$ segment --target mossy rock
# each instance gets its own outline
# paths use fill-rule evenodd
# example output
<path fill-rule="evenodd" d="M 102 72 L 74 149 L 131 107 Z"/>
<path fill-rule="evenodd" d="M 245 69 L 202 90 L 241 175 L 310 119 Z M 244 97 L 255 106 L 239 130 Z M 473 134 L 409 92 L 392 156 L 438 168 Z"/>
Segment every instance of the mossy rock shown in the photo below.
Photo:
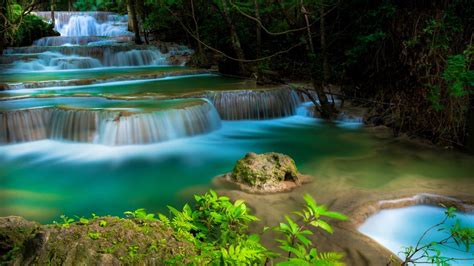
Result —
<path fill-rule="evenodd" d="M 225 180 L 230 181 L 239 185 L 241 189 L 250 192 L 278 192 L 287 191 L 299 186 L 303 183 L 309 181 L 310 177 L 302 175 L 298 171 L 293 159 L 287 155 L 273 152 L 261 154 L 257 154 L 251 152 L 246 154 L 244 158 L 238 160 L 232 172 L 222 176 Z"/>
<path fill-rule="evenodd" d="M 169 260 L 178 259 L 184 263 L 196 253 L 194 245 L 178 237 L 171 227 L 159 221 L 152 221 L 140 219 L 126 219 L 117 217 L 105 216 L 66 225 L 41 225 L 27 221 L 18 217 L 13 223 L 4 220 L 11 217 L 0 218 L 0 235 L 15 240 L 7 242 L 0 238 L 0 245 L 7 243 L 14 243 L 15 248 L 14 253 L 4 257 L 0 260 L 0 264 L 26 265 L 163 265 Z"/>
<path fill-rule="evenodd" d="M 0 217 L 0 265 L 11 263 L 16 260 L 17 257 L 20 256 L 24 249 L 23 245 L 35 231 L 39 229 L 40 225 L 37 223 L 28 221 L 21 217 L 13 216 L 7 217 Z"/>

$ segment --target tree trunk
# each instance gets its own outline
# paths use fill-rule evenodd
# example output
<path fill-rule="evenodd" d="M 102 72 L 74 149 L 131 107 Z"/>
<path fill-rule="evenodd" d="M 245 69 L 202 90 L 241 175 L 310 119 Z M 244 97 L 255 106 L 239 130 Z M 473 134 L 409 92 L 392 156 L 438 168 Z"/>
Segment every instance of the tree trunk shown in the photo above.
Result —
<path fill-rule="evenodd" d="M 204 51 L 201 42 L 197 41 L 198 53 L 197 60 L 198 58 L 198 64 L 203 65 L 207 64 L 207 59 L 205 55 L 204 56 Z M 190 2 L 191 6 L 192 16 L 194 24 L 195 30 L 195 34 L 198 40 L 202 40 L 200 38 L 199 29 L 196 17 L 195 18 L 194 0 L 191 0 Z"/>
<path fill-rule="evenodd" d="M 5 19 L 6 13 L 7 15 L 8 0 L 1 0 L 0 12 L 5 15 L 5 16 L 0 16 L 0 25 L 6 25 L 6 21 Z M 4 29 L 0 31 L 0 55 L 3 54 L 3 51 L 7 44 L 6 35 L 5 29 Z"/>
<path fill-rule="evenodd" d="M 311 69 L 311 81 L 315 91 L 318 97 L 321 108 L 321 114 L 322 118 L 326 119 L 330 119 L 333 113 L 333 106 L 329 105 L 328 99 L 324 91 L 324 87 L 317 83 L 318 78 L 318 74 L 315 57 L 315 51 L 314 46 L 312 41 L 312 37 L 309 20 L 307 10 L 302 5 L 302 12 L 304 16 L 306 23 L 307 30 L 308 52 L 308 58 L 310 63 Z"/>
<path fill-rule="evenodd" d="M 52 26 L 54 29 L 55 25 L 55 13 L 54 15 L 55 8 L 55 0 L 51 0 L 51 16 Z"/>
<path fill-rule="evenodd" d="M 466 145 L 467 151 L 473 154 L 474 154 L 474 95 L 470 95 L 469 98 L 469 107 L 467 115 L 466 126 Z"/>
<path fill-rule="evenodd" d="M 256 58 L 260 58 L 261 54 L 261 27 L 259 23 L 256 23 Z M 260 21 L 261 21 L 259 9 L 259 5 L 258 0 L 254 0 L 255 12 L 255 17 Z"/>
<path fill-rule="evenodd" d="M 223 7 L 222 14 L 228 26 L 229 27 L 232 46 L 236 55 L 237 59 L 242 60 L 246 59 L 243 50 L 241 46 L 240 40 L 237 34 L 237 32 L 234 24 L 230 16 L 230 11 L 228 7 L 227 0 L 221 0 L 222 6 Z M 246 74 L 246 70 L 243 61 L 238 61 L 239 71 L 242 74 Z"/>
<path fill-rule="evenodd" d="M 72 11 L 72 0 L 68 0 L 68 10 L 69 12 Z"/>
<path fill-rule="evenodd" d="M 137 44 L 141 44 L 143 43 L 140 36 L 140 30 L 139 26 L 138 21 L 136 10 L 136 4 L 135 0 L 128 0 L 127 3 L 127 9 L 129 18 L 129 22 L 132 21 L 132 29 L 135 34 L 135 43 Z"/>
<path fill-rule="evenodd" d="M 320 42 L 321 48 L 322 66 L 323 74 L 322 83 L 322 87 L 324 87 L 327 83 L 329 81 L 330 75 L 328 60 L 327 49 L 326 41 L 325 20 L 325 12 L 324 1 L 321 1 L 321 5 L 319 10 L 320 14 Z"/>

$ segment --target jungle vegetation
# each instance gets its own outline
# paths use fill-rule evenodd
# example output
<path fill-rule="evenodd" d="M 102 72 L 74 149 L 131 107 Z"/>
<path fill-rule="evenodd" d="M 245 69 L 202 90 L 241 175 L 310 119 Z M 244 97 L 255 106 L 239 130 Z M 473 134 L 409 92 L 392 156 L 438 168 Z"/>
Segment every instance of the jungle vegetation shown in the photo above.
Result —
<path fill-rule="evenodd" d="M 375 125 L 383 124 L 392 127 L 395 135 L 405 133 L 424 137 L 446 146 L 473 149 L 474 144 L 473 47 L 474 6 L 469 0 L 439 1 L 407 1 L 385 0 L 377 1 L 355 0 L 348 1 L 334 0 L 248 0 L 244 1 L 226 0 L 50 0 L 36 0 L 26 1 L 2 0 L 2 47 L 27 43 L 26 39 L 34 37 L 28 32 L 37 32 L 36 27 L 44 28 L 43 23 L 32 22 L 35 18 L 30 13 L 35 10 L 113 11 L 129 15 L 129 29 L 136 31 L 135 40 L 137 44 L 161 41 L 173 41 L 188 44 L 196 50 L 193 64 L 202 67 L 217 65 L 222 73 L 255 78 L 261 83 L 270 83 L 294 80 L 306 80 L 312 84 L 309 88 L 299 88 L 310 95 L 322 117 L 329 119 L 337 112 L 337 108 L 331 104 L 326 95 L 334 87 L 345 97 L 370 106 L 372 111 L 366 121 Z"/>

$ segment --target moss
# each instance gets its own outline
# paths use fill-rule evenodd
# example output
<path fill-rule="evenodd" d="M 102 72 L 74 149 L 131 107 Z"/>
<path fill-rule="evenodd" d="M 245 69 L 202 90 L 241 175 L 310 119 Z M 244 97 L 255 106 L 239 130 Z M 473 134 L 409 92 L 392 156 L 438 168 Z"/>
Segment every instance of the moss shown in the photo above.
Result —
<path fill-rule="evenodd" d="M 128 264 L 163 264 L 177 254 L 181 254 L 185 257 L 191 257 L 195 252 L 195 247 L 190 243 L 176 237 L 172 228 L 158 221 L 146 221 L 139 219 L 125 219 L 116 217 L 107 216 L 93 218 L 86 223 L 76 222 L 72 223 L 68 226 L 58 225 L 41 225 L 27 221 L 21 218 L 10 223 L 0 220 L 0 233 L 13 241 L 0 240 L 0 245 L 8 244 L 9 248 L 4 254 L 10 251 L 17 253 L 15 257 L 8 255 L 11 260 L 20 265 L 24 264 L 39 265 L 49 264 L 53 265 L 72 264 L 117 264 L 121 262 Z M 10 230 L 15 228 L 20 230 Z M 25 223 L 28 227 L 23 226 Z M 1 230 L 7 228 L 9 230 Z"/>
<path fill-rule="evenodd" d="M 244 158 L 238 160 L 232 172 L 232 180 L 254 187 L 261 187 L 270 184 L 276 184 L 283 181 L 291 181 L 298 182 L 298 172 L 294 160 L 286 155 L 278 153 L 268 153 L 262 154 L 248 153 Z"/>
<path fill-rule="evenodd" d="M 0 264 L 7 262 L 13 261 L 19 257 L 24 250 L 24 244 L 27 239 L 39 228 L 39 224 L 32 222 L 26 220 L 20 217 L 12 216 L 8 217 L 0 217 Z"/>

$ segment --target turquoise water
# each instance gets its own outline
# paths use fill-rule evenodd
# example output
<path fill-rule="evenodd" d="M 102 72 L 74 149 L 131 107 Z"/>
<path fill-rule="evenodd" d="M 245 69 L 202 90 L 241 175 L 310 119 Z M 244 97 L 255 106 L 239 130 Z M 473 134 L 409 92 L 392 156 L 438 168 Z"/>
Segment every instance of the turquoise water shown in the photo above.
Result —
<path fill-rule="evenodd" d="M 186 105 L 203 103 L 206 101 L 202 99 L 187 98 L 185 99 L 179 99 L 159 100 L 161 101 L 143 99 L 130 101 L 128 100 L 115 100 L 97 97 L 52 97 L 50 98 L 31 98 L 6 101 L 1 103 L 0 107 L 0 111 L 9 111 L 27 109 L 45 108 L 52 107 L 59 107 L 87 109 L 92 109 L 96 110 L 103 109 L 124 109 L 149 110 L 172 109 L 179 108 Z"/>
<path fill-rule="evenodd" d="M 427 229 L 443 220 L 445 216 L 444 213 L 445 209 L 437 207 L 427 206 L 413 206 L 397 209 L 383 210 L 369 218 L 366 221 L 358 230 L 364 234 L 372 238 L 403 259 L 403 247 L 415 246 L 420 238 Z M 461 260 L 450 262 L 453 265 L 471 265 L 474 263 L 474 252 L 471 247 L 470 252 L 465 252 L 465 248 L 458 247 L 452 240 L 444 248 L 440 248 L 443 256 L 447 257 L 456 258 L 473 259 L 467 261 Z M 446 223 L 443 227 L 448 228 L 454 225 L 458 218 L 462 227 L 469 227 L 474 228 L 474 214 L 458 213 L 456 219 L 448 219 Z M 421 245 L 426 244 L 444 239 L 449 236 L 449 231 L 438 231 L 438 227 L 427 234 L 420 243 Z M 417 254 L 416 258 L 423 254 Z"/>
<path fill-rule="evenodd" d="M 240 79 L 227 77 L 211 74 L 201 74 L 199 75 L 193 75 L 140 80 L 111 82 L 100 84 L 76 86 L 70 86 L 52 87 L 36 89 L 27 89 L 7 90 L 0 93 L 0 97 L 28 95 L 32 96 L 39 95 L 70 96 L 76 94 L 87 94 L 92 96 L 103 95 L 131 95 L 135 96 L 142 95 L 157 95 L 165 97 L 170 96 L 177 96 L 184 95 L 188 93 L 197 93 L 206 91 L 217 90 L 256 89 L 256 83 Z"/>
<path fill-rule="evenodd" d="M 41 71 L 29 72 L 7 73 L 9 72 L 0 73 L 0 83 L 11 83 L 24 82 L 45 81 L 66 80 L 81 79 L 103 79 L 112 78 L 123 75 L 146 75 L 185 70 L 189 69 L 189 68 L 178 66 L 146 66 L 142 67 L 121 67 L 111 68 L 109 67 L 90 69 L 62 70 L 63 71 Z"/>
<path fill-rule="evenodd" d="M 332 125 L 322 124 L 319 120 L 298 116 L 288 118 L 264 121 L 224 122 L 221 129 L 205 135 L 156 144 L 113 147 L 100 145 L 60 142 L 47 140 L 20 144 L 0 146 L 0 193 L 1 201 L 0 216 L 16 214 L 44 222 L 50 222 L 63 213 L 70 215 L 110 214 L 119 215 L 124 211 L 144 207 L 151 211 L 165 211 L 166 204 L 180 205 L 191 196 L 185 191 L 194 187 L 209 187 L 211 179 L 215 176 L 232 170 L 234 163 L 248 151 L 261 152 L 273 151 L 286 153 L 294 157 L 300 167 L 304 170 L 305 164 L 325 157 L 345 154 L 347 156 L 358 154 L 364 151 L 364 146 L 355 141 L 344 140 L 347 133 L 364 138 L 364 134 L 355 129 L 351 131 Z M 341 148 L 335 148 L 333 142 L 339 143 Z"/>

